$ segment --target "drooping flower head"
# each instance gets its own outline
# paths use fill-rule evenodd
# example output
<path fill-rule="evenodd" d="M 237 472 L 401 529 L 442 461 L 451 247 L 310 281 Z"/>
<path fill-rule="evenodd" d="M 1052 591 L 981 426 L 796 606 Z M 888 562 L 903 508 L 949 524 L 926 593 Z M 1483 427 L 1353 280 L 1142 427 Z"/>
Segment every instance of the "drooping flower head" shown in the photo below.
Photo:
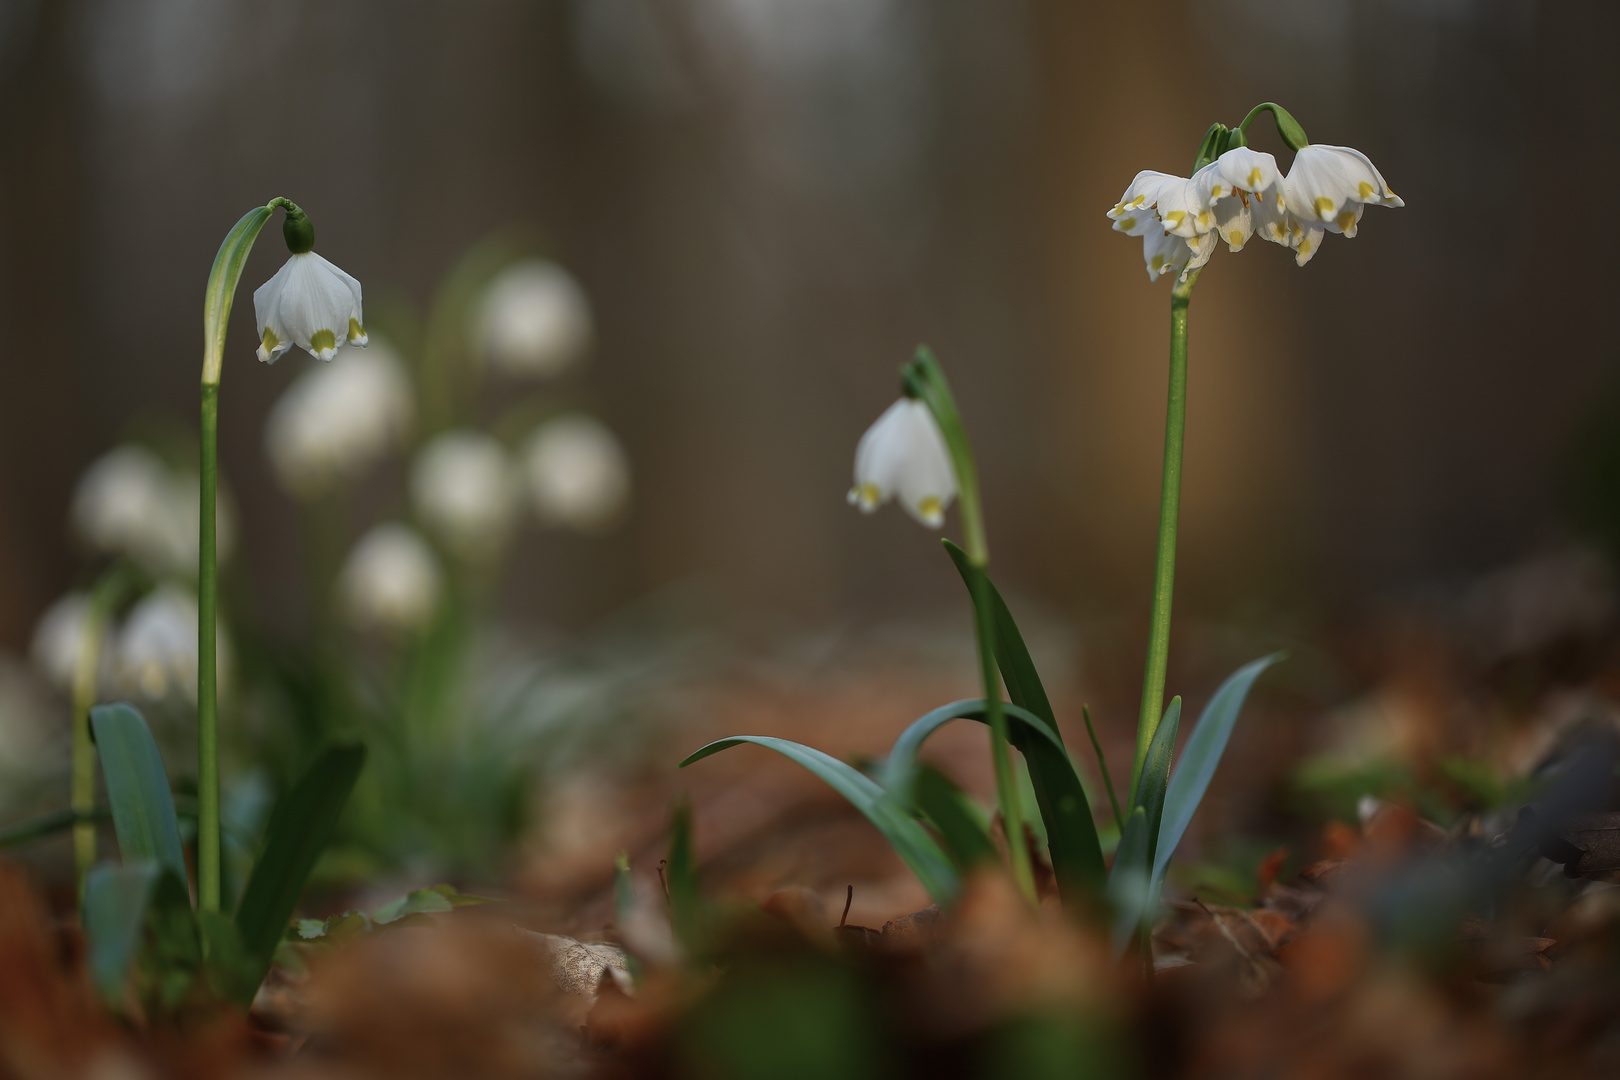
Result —
<path fill-rule="evenodd" d="M 1294 118 L 1272 103 L 1257 107 L 1237 130 L 1215 124 L 1207 134 L 1193 176 L 1186 178 L 1149 170 L 1137 174 L 1118 203 L 1107 212 L 1115 230 L 1144 238 L 1144 258 L 1151 281 L 1173 271 L 1182 282 L 1205 264 L 1213 252 L 1216 235 L 1238 252 L 1254 234 L 1294 250 L 1297 265 L 1304 266 L 1315 254 L 1328 231 L 1354 238 L 1365 205 L 1404 206 L 1364 154 L 1351 148 L 1309 144 Z M 1244 131 L 1261 111 L 1272 110 L 1283 139 L 1296 153 L 1288 175 L 1282 175 L 1273 156 L 1247 146 Z"/>
<path fill-rule="evenodd" d="M 575 413 L 544 422 L 529 436 L 522 453 L 522 468 L 529 496 L 542 525 L 561 526 L 588 533 L 599 532 L 615 523 L 623 514 L 631 492 L 630 460 L 614 433 L 598 420 Z"/>
<path fill-rule="evenodd" d="M 561 373 L 582 359 L 592 339 L 592 314 L 586 294 L 574 277 L 554 262 L 531 258 L 511 265 L 494 277 L 486 289 L 473 328 L 473 348 L 497 369 L 514 376 L 550 377 Z"/>
<path fill-rule="evenodd" d="M 514 482 L 507 454 L 498 441 L 481 431 L 466 429 L 440 433 L 419 452 L 412 467 L 410 482 L 412 501 L 417 518 L 450 551 L 463 558 L 480 558 L 498 550 L 512 526 L 514 506 Z"/>
<path fill-rule="evenodd" d="M 253 294 L 260 341 L 257 353 L 259 360 L 271 364 L 295 344 L 322 360 L 331 360 L 342 344 L 364 347 L 369 341 L 364 325 L 360 282 L 313 251 L 313 228 L 304 212 L 288 206 L 283 229 L 291 254 L 280 270 Z"/>
<path fill-rule="evenodd" d="M 932 529 L 943 526 L 945 512 L 957 495 L 957 479 L 943 435 L 925 402 L 904 396 L 891 405 L 866 432 L 858 443 L 854 468 L 854 483 L 848 494 L 848 502 L 869 514 L 894 497 L 914 519 Z"/>
<path fill-rule="evenodd" d="M 403 439 L 413 420 L 414 402 L 409 378 L 393 351 L 380 339 L 372 349 L 346 359 L 343 364 L 313 367 L 294 382 L 272 408 L 265 430 L 265 447 L 278 481 L 285 490 L 301 499 L 314 496 L 355 479 Z"/>

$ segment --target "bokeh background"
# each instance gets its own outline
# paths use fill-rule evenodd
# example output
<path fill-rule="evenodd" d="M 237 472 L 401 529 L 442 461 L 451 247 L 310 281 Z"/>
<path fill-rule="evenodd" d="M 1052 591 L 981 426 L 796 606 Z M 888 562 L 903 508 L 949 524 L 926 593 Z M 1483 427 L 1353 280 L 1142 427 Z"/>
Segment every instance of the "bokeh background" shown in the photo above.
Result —
<path fill-rule="evenodd" d="M 365 282 L 368 305 L 423 302 L 460 254 L 496 229 L 528 227 L 589 290 L 598 323 L 590 380 L 596 407 L 626 442 L 636 475 L 633 514 L 606 540 L 528 532 L 501 589 L 510 617 L 578 630 L 673 584 L 690 584 L 728 609 L 804 627 L 962 612 L 948 561 L 897 511 L 863 519 L 844 505 L 854 441 L 895 393 L 897 367 L 920 341 L 934 346 L 953 378 L 981 458 L 998 578 L 1061 623 L 1121 623 L 1144 639 L 1161 450 L 1168 286 L 1146 282 L 1137 243 L 1110 232 L 1103 213 L 1138 169 L 1186 170 L 1205 127 L 1269 98 L 1288 105 L 1315 140 L 1364 148 L 1407 201 L 1404 211 L 1373 210 L 1355 242 L 1337 238 L 1303 271 L 1273 245 L 1217 256 L 1196 293 L 1178 610 L 1195 618 L 1319 626 L 1385 599 L 1444 589 L 1573 538 L 1596 481 L 1571 480 L 1582 439 L 1605 431 L 1617 272 L 1602 230 L 1617 160 L 1617 8 L 1600 0 L 1150 0 L 1136 4 L 903 0 L 592 0 L 447 4 L 410 0 L 5 0 L 0 5 L 0 366 L 0 646 L 22 653 L 39 613 L 84 571 L 63 524 L 75 477 L 143 416 L 195 424 L 201 289 L 220 237 L 247 207 L 284 193 L 311 212 L 322 252 Z M 268 370 L 253 360 L 252 305 L 242 290 L 225 361 L 222 458 L 242 516 L 242 559 L 262 618 L 294 634 L 305 618 L 296 509 L 271 481 L 261 444 L 264 414 L 309 358 L 294 354 Z M 281 261 L 268 239 L 248 264 L 249 288 Z"/>

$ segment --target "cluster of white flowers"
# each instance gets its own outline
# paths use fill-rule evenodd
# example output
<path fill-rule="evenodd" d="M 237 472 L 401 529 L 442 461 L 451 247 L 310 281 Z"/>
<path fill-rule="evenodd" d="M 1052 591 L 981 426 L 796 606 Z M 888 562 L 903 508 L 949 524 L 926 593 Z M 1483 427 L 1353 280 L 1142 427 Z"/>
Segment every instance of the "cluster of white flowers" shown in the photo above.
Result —
<path fill-rule="evenodd" d="M 97 686 L 102 690 L 152 701 L 196 701 L 198 657 L 198 605 L 192 592 L 174 584 L 162 584 L 138 601 L 119 624 L 105 627 L 97 665 Z M 87 595 L 75 591 L 60 599 L 40 618 L 32 638 L 31 658 L 46 680 L 64 693 L 70 693 L 86 648 L 90 601 Z M 221 627 L 215 642 L 220 685 L 228 683 L 229 658 L 226 635 Z"/>
<path fill-rule="evenodd" d="M 342 363 L 313 367 L 294 382 L 272 408 L 265 430 L 265 447 L 279 484 L 291 494 L 306 499 L 352 481 L 403 440 L 414 419 L 414 400 L 408 376 L 396 354 L 380 340 L 369 351 L 347 357 Z"/>
<path fill-rule="evenodd" d="M 472 324 L 472 345 L 475 353 L 506 374 L 523 377 L 548 377 L 558 375 L 579 361 L 589 348 L 593 335 L 591 309 L 584 290 L 567 271 L 555 263 L 540 259 L 529 259 L 512 264 L 494 277 L 485 291 L 480 308 Z"/>
<path fill-rule="evenodd" d="M 945 511 L 957 495 L 957 478 L 943 435 L 926 403 L 904 396 L 889 407 L 861 438 L 856 453 L 853 484 L 847 500 L 869 514 L 895 496 L 909 514 L 920 523 L 936 529 L 943 525 Z"/>
<path fill-rule="evenodd" d="M 1143 238 L 1145 263 L 1151 281 L 1168 272 L 1184 277 L 1202 267 L 1215 252 L 1218 238 L 1238 252 L 1254 234 L 1294 250 L 1297 265 L 1303 266 L 1314 256 L 1327 232 L 1353 237 L 1367 205 L 1404 206 L 1366 156 L 1353 148 L 1311 144 L 1298 149 L 1288 174 L 1281 173 L 1273 156 L 1243 145 L 1230 149 L 1188 178 L 1154 171 L 1138 172 L 1117 205 L 1106 213 L 1116 231 Z"/>
<path fill-rule="evenodd" d="M 133 443 L 117 447 L 94 462 L 80 478 L 71 503 L 70 518 L 75 532 L 97 553 L 127 556 L 152 574 L 188 576 L 196 574 L 199 537 L 198 479 L 195 473 L 175 472 L 152 451 Z M 216 541 L 221 559 L 228 554 L 234 539 L 234 520 L 223 492 L 216 506 Z"/>

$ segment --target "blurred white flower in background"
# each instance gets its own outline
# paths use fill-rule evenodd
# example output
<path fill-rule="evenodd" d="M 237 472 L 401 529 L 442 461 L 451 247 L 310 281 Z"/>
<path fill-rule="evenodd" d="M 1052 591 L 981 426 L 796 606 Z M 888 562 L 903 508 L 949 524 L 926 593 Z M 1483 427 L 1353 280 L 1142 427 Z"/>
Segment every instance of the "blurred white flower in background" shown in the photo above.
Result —
<path fill-rule="evenodd" d="M 30 656 L 35 666 L 51 685 L 65 693 L 71 692 L 84 644 L 84 634 L 90 603 L 88 595 L 81 592 L 73 592 L 61 598 L 44 613 L 37 624 L 32 638 Z"/>
<path fill-rule="evenodd" d="M 513 471 L 501 443 L 481 431 L 462 429 L 439 434 L 420 450 L 412 466 L 410 481 L 412 502 L 420 522 L 453 553 L 464 558 L 481 558 L 494 554 L 506 539 L 514 518 L 515 489 Z"/>
<path fill-rule="evenodd" d="M 156 700 L 172 698 L 195 702 L 197 690 L 198 605 L 194 596 L 186 590 L 167 584 L 158 587 L 135 604 L 117 632 L 112 655 L 112 680 L 119 691 Z M 222 627 L 216 640 L 220 686 L 227 684 L 228 655 Z"/>
<path fill-rule="evenodd" d="M 540 377 L 555 376 L 575 364 L 586 352 L 593 336 L 591 311 L 586 295 L 573 276 L 556 263 L 531 258 L 514 264 L 495 276 L 486 289 L 480 310 L 473 324 L 473 349 L 494 367 L 510 375 Z"/>
<path fill-rule="evenodd" d="M 414 417 L 414 401 L 408 377 L 397 355 L 380 340 L 369 351 L 346 356 L 342 364 L 316 366 L 298 378 L 275 404 L 266 422 L 266 449 L 279 483 L 287 492 L 301 498 L 312 497 L 356 478 L 402 440 Z"/>
<path fill-rule="evenodd" d="M 943 525 L 945 511 L 957 495 L 956 475 L 943 435 L 925 402 L 903 396 L 887 409 L 863 435 L 857 447 L 854 470 L 854 483 L 847 496 L 849 502 L 869 514 L 896 495 L 908 513 L 917 521 L 936 530 Z"/>
<path fill-rule="evenodd" d="M 586 532 L 600 531 L 615 523 L 626 507 L 630 493 L 630 473 L 628 459 L 616 436 L 604 425 L 590 417 L 576 414 L 558 417 L 539 426 L 528 439 L 522 455 L 525 480 L 533 504 L 542 524 L 564 526 Z"/>
<path fill-rule="evenodd" d="M 375 526 L 353 548 L 340 574 L 339 588 L 342 601 L 350 618 L 361 628 L 400 632 L 419 629 L 429 621 L 437 605 L 442 588 L 442 574 L 431 547 L 415 530 L 401 523 L 386 523 Z"/>
<path fill-rule="evenodd" d="M 295 344 L 324 361 L 331 360 L 342 343 L 362 347 L 369 343 L 363 324 L 361 285 L 357 280 L 313 251 L 292 254 L 278 272 L 254 292 L 254 303 L 260 338 L 257 354 L 261 362 L 272 363 Z"/>
<path fill-rule="evenodd" d="M 109 452 L 88 467 L 76 487 L 69 516 L 76 531 L 96 552 L 126 555 L 154 574 L 196 574 L 198 554 L 198 479 L 194 473 L 176 475 L 152 450 L 128 443 Z M 234 516 L 222 491 L 218 504 L 216 531 L 220 558 L 226 557 L 234 541 Z"/>

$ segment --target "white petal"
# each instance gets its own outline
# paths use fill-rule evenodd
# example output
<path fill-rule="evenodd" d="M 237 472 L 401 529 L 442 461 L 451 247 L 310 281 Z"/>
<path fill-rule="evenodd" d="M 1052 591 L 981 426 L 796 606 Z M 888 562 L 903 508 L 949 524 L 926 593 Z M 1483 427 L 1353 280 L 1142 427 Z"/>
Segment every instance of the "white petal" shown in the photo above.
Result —
<path fill-rule="evenodd" d="M 1106 213 L 1109 218 L 1118 218 L 1137 210 L 1151 210 L 1158 200 L 1159 191 L 1168 182 L 1184 182 L 1184 178 L 1151 170 L 1145 170 L 1138 173 L 1126 190 L 1118 204 Z"/>
<path fill-rule="evenodd" d="M 1216 225 L 1215 230 L 1233 252 L 1241 250 L 1254 232 L 1252 204 L 1258 204 L 1259 200 L 1250 194 L 1245 201 L 1244 197 L 1223 198 L 1215 204 Z"/>
<path fill-rule="evenodd" d="M 897 495 L 908 512 L 921 523 L 936 528 L 943 524 L 944 513 L 957 494 L 954 470 L 943 437 L 925 403 L 904 397 L 889 407 L 863 436 L 857 448 L 854 481 L 849 500 L 868 512 Z"/>
<path fill-rule="evenodd" d="M 1186 241 L 1179 237 L 1159 230 L 1153 230 L 1144 234 L 1144 258 L 1150 281 L 1155 281 L 1163 274 L 1169 272 L 1179 273 L 1191 259 L 1192 253 Z"/>
<path fill-rule="evenodd" d="M 256 310 L 259 305 L 259 291 L 266 295 L 260 319 L 274 331 L 279 326 L 285 333 L 276 335 L 324 360 L 331 359 L 337 348 L 349 339 L 351 318 L 363 326 L 358 282 L 313 251 L 290 256 L 282 270 L 255 294 Z"/>
<path fill-rule="evenodd" d="M 1197 183 L 1190 179 L 1175 178 L 1173 182 L 1164 183 L 1157 191 L 1157 212 L 1165 230 L 1183 238 L 1191 238 L 1211 230 L 1214 226 L 1214 216 L 1209 202 Z"/>
<path fill-rule="evenodd" d="M 515 493 L 511 467 L 501 443 L 480 430 L 464 429 L 441 433 L 421 449 L 412 467 L 410 489 L 416 515 L 451 552 L 476 561 L 499 550 L 512 525 Z"/>
<path fill-rule="evenodd" d="M 1234 148 L 1221 155 L 1214 164 L 1220 176 L 1229 187 L 1250 192 L 1267 192 L 1278 184 L 1281 174 L 1273 155 L 1244 146 Z"/>

